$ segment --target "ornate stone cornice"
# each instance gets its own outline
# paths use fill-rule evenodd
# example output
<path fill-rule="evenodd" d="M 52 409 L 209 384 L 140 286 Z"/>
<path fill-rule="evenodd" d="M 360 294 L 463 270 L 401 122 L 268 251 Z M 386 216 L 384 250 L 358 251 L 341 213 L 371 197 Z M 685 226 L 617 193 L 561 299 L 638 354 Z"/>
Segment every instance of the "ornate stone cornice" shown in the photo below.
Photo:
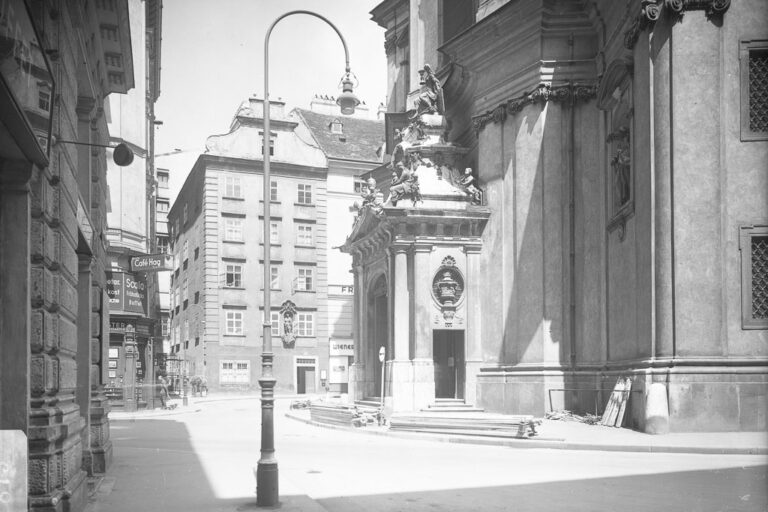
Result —
<path fill-rule="evenodd" d="M 707 19 L 715 22 L 721 21 L 724 14 L 730 6 L 731 0 L 642 0 L 640 11 L 633 20 L 624 35 L 624 46 L 628 49 L 633 49 L 638 40 L 640 33 L 647 29 L 652 30 L 653 26 L 661 15 L 663 9 L 668 9 L 672 16 L 681 17 L 685 11 L 704 10 Z"/>
<path fill-rule="evenodd" d="M 592 99 L 596 96 L 597 84 L 568 84 L 554 87 L 543 83 L 536 89 L 517 98 L 511 99 L 491 110 L 485 113 L 472 117 L 472 123 L 476 132 L 480 131 L 489 123 L 503 123 L 509 115 L 513 115 L 521 111 L 525 106 L 536 103 L 545 103 L 550 101 L 558 103 L 569 103 L 573 104 Z"/>

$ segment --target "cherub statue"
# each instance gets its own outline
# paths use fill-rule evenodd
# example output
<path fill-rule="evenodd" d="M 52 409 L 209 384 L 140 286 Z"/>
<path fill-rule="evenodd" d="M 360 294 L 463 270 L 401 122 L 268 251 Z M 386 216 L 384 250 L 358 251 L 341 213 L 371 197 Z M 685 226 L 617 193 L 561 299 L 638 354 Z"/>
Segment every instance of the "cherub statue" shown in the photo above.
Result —
<path fill-rule="evenodd" d="M 482 191 L 476 187 L 474 183 L 475 180 L 472 174 L 472 168 L 465 168 L 464 174 L 460 180 L 461 185 L 464 186 L 467 192 L 471 197 L 473 203 L 477 204 L 481 203 Z"/>

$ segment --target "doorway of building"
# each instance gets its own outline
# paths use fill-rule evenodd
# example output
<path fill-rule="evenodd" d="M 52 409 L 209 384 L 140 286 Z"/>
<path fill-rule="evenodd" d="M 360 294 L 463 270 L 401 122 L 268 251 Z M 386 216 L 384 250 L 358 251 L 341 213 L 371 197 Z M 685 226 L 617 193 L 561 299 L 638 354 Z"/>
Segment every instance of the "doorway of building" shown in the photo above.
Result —
<path fill-rule="evenodd" d="M 316 392 L 316 358 L 298 358 L 296 361 L 296 394 L 312 394 Z"/>
<path fill-rule="evenodd" d="M 388 310 L 387 287 L 385 276 L 381 275 L 371 289 L 368 301 L 368 338 L 370 342 L 368 349 L 368 362 L 373 370 L 372 374 L 373 378 L 373 397 L 381 397 L 381 386 L 382 366 L 379 360 L 379 350 L 383 345 L 386 350 L 386 359 L 391 359 L 391 349 L 388 345 Z"/>
<path fill-rule="evenodd" d="M 433 330 L 433 355 L 435 378 L 435 398 L 441 398 L 464 399 L 464 378 L 465 367 L 464 344 L 464 331 L 454 330 Z"/>

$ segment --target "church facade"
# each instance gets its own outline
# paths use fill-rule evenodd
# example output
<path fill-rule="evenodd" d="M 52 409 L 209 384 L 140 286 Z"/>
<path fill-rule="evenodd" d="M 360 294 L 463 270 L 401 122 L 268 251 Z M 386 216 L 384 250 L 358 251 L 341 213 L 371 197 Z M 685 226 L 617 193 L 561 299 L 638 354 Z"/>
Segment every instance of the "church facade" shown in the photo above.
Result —
<path fill-rule="evenodd" d="M 766 76 L 768 6 L 760 2 L 645 0 L 633 2 L 536 0 L 470 2 L 411 0 L 386 0 L 372 10 L 373 20 L 386 29 L 385 49 L 389 66 L 387 136 L 390 163 L 369 174 L 374 178 L 344 249 L 353 254 L 355 275 L 355 355 L 349 392 L 357 399 L 383 394 L 389 411 L 418 410 L 441 398 L 468 401 L 489 411 L 542 415 L 549 410 L 601 413 L 618 378 L 631 380 L 624 426 L 650 432 L 765 430 L 768 369 L 768 110 Z M 430 92 L 424 64 L 431 64 L 442 98 L 424 111 Z M 383 345 L 384 364 L 377 362 Z"/>

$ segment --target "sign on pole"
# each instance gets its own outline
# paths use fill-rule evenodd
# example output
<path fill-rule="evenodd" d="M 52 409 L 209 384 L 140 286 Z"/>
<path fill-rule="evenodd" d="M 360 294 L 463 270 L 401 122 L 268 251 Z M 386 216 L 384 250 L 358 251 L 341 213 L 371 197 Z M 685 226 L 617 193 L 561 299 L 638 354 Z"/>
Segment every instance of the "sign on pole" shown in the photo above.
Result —
<path fill-rule="evenodd" d="M 160 254 L 152 254 L 139 256 L 131 258 L 131 271 L 145 272 L 173 270 L 173 264 L 171 255 L 162 253 Z"/>

